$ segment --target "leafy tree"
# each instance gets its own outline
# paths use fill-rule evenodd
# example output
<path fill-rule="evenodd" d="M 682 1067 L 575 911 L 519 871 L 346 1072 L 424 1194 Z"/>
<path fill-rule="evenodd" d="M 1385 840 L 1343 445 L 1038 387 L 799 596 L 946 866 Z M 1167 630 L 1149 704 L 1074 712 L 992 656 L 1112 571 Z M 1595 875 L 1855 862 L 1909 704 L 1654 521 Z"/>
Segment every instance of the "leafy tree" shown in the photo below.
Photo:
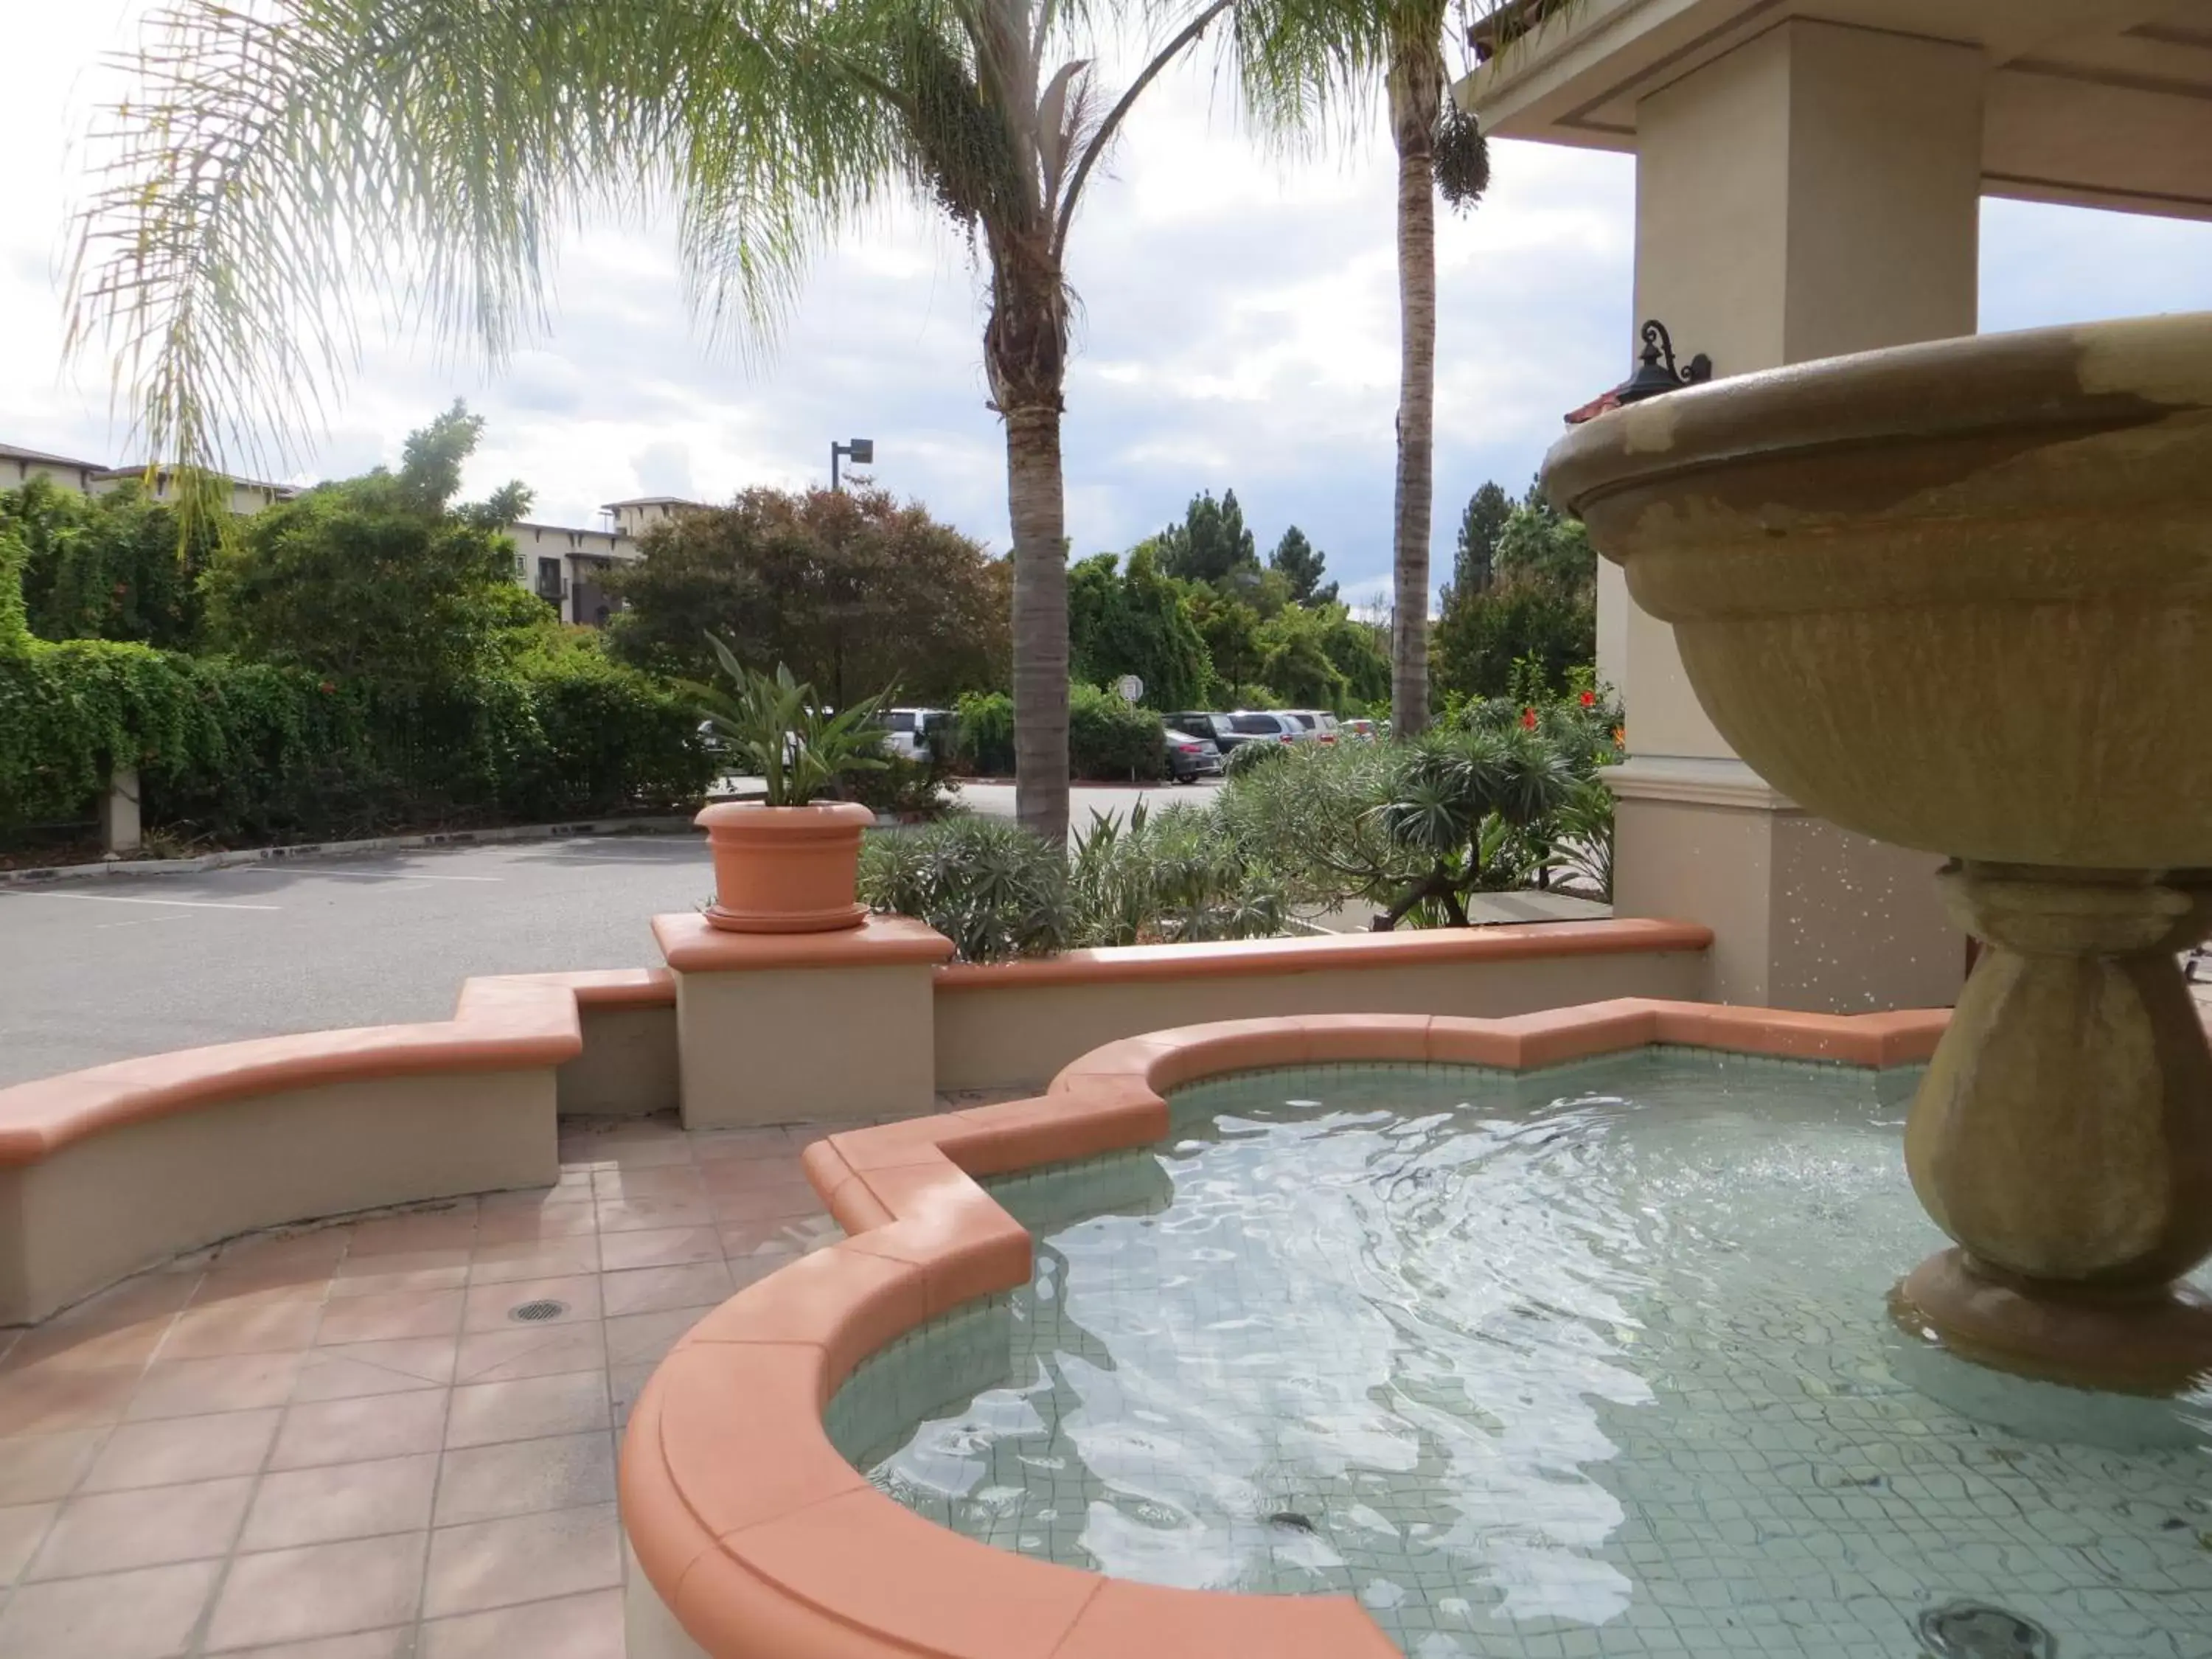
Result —
<path fill-rule="evenodd" d="M 216 538 L 212 523 L 195 522 L 187 538 L 171 507 L 146 497 L 134 480 L 107 494 L 87 497 L 36 477 L 15 490 L 0 493 L 0 526 L 12 526 L 23 541 L 24 562 L 20 589 L 30 629 L 48 640 L 102 639 L 141 642 L 167 648 L 188 648 L 199 631 L 200 601 L 196 586 Z"/>
<path fill-rule="evenodd" d="M 1512 500 L 1495 481 L 1486 481 L 1472 495 L 1462 514 L 1455 544 L 1453 575 L 1444 595 L 1447 609 L 1453 597 L 1461 592 L 1480 592 L 1489 586 L 1496 573 L 1496 555 L 1498 541 L 1516 507 Z"/>
<path fill-rule="evenodd" d="M 1495 546 L 1496 571 L 1502 579 L 1540 581 L 1563 592 L 1595 592 L 1596 554 L 1581 522 L 1561 515 L 1532 489 L 1529 500 L 1511 512 L 1499 533 Z"/>
<path fill-rule="evenodd" d="M 1334 602 L 1338 593 L 1338 584 L 1333 581 L 1322 586 L 1320 580 L 1325 566 L 1325 557 L 1295 525 L 1287 528 L 1268 559 L 1269 568 L 1280 574 L 1289 584 L 1291 601 L 1302 605 Z"/>
<path fill-rule="evenodd" d="M 1151 547 L 1141 544 L 1129 554 L 1126 574 L 1118 571 L 1116 556 L 1103 553 L 1077 563 L 1070 571 L 1071 671 L 1082 684 L 1111 684 L 1125 674 L 1136 674 L 1145 683 L 1144 703 L 1165 711 L 1191 707 L 1204 696 L 1212 672 L 1206 646 L 1194 622 L 1182 585 L 1158 573 Z"/>
<path fill-rule="evenodd" d="M 1583 526 L 1539 501 L 1512 508 L 1496 541 L 1494 578 L 1485 588 L 1455 586 L 1437 631 L 1436 646 L 1439 684 L 1460 696 L 1504 697 L 1513 692 L 1515 664 L 1522 662 L 1547 684 L 1562 684 L 1570 671 L 1593 660 L 1595 647 L 1595 556 Z"/>
<path fill-rule="evenodd" d="M 1239 572 L 1258 573 L 1260 567 L 1254 535 L 1246 526 L 1241 507 L 1232 489 L 1217 502 L 1210 491 L 1192 497 L 1182 524 L 1169 526 L 1155 538 L 1160 567 L 1170 575 L 1186 580 L 1220 585 Z"/>
<path fill-rule="evenodd" d="M 1328 621 L 1316 611 L 1294 605 L 1285 607 L 1261 626 L 1257 635 L 1261 652 L 1259 678 L 1294 708 L 1334 709 L 1342 702 L 1346 690 L 1346 681 L 1328 652 Z"/>
<path fill-rule="evenodd" d="M 988 306 L 981 344 L 991 405 L 1004 422 L 1012 535 L 1019 818 L 1055 842 L 1067 830 L 1068 641 L 1060 437 L 1072 306 L 1068 243 L 1086 189 L 1142 90 L 1222 16 L 1249 101 L 1295 125 L 1316 92 L 1305 59 L 1277 54 L 1253 0 L 1182 0 L 1156 15 L 1166 38 L 1117 99 L 1096 79 L 1093 9 L 1038 0 L 854 0 L 820 6 L 732 0 L 178 0 L 149 16 L 131 96 L 105 115 L 98 190 L 80 222 L 71 337 L 114 341 L 155 453 L 194 465 L 236 447 L 297 421 L 349 355 L 356 304 L 375 290 L 498 357 L 542 314 L 558 226 L 585 205 L 669 186 L 681 203 L 681 263 L 710 326 L 764 328 L 790 301 L 809 254 L 901 193 L 943 212 L 977 250 Z"/>
<path fill-rule="evenodd" d="M 402 468 L 324 484 L 244 521 L 234 544 L 219 551 L 204 579 L 207 636 L 216 647 L 252 659 L 296 665 L 410 692 L 452 689 L 497 665 L 514 635 L 550 624 L 544 605 L 515 584 L 514 544 L 499 527 L 527 508 L 528 490 L 510 483 L 489 501 L 454 507 L 449 500 L 482 425 L 458 405 L 407 441 Z"/>
<path fill-rule="evenodd" d="M 1388 631 L 1352 618 L 1340 603 L 1322 608 L 1322 647 L 1343 679 L 1345 699 L 1364 704 L 1387 704 L 1390 689 L 1390 665 Z"/>
<path fill-rule="evenodd" d="M 1250 701 L 1244 694 L 1258 682 L 1264 652 L 1258 635 L 1263 621 L 1256 607 L 1200 584 L 1188 589 L 1186 601 L 1192 620 L 1206 650 L 1212 677 L 1202 697 L 1217 702 L 1234 704 Z"/>
<path fill-rule="evenodd" d="M 727 507 L 688 514 L 653 527 L 635 564 L 610 572 L 610 587 L 629 604 L 609 624 L 610 647 L 620 659 L 671 675 L 702 680 L 716 665 L 704 637 L 711 631 L 747 664 L 787 664 L 800 680 L 821 688 L 836 707 L 893 683 L 921 702 L 948 702 L 963 690 L 1004 686 L 1008 659 L 1008 565 L 989 558 L 978 543 L 881 490 L 783 492 L 759 488 L 743 493 Z"/>

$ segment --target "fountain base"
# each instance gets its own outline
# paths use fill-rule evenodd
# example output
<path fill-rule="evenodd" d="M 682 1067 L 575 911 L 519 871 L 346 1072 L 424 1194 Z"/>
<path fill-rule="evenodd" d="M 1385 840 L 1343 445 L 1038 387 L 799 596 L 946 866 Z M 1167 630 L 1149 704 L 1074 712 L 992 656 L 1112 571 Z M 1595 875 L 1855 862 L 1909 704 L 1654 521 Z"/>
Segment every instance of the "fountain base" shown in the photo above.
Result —
<path fill-rule="evenodd" d="M 1911 1336 L 1936 1339 L 1962 1358 L 2013 1373 L 2083 1388 L 2156 1396 L 2185 1393 L 2212 1375 L 2212 1301 L 2185 1285 L 2103 1293 L 2087 1287 L 2041 1283 L 2029 1287 L 1975 1267 L 1962 1250 L 1954 1248 L 1927 1259 L 1891 1293 L 1891 1314 Z"/>

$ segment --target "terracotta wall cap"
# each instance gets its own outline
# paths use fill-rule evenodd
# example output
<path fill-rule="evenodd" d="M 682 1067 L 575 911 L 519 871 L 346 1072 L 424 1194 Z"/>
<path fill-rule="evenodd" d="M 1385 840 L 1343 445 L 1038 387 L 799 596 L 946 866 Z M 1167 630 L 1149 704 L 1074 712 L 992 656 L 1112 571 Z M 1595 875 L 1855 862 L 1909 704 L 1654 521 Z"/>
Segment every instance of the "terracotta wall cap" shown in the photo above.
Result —
<path fill-rule="evenodd" d="M 1297 973 L 1443 961 L 1516 961 L 1587 955 L 1699 951 L 1710 949 L 1713 932 L 1702 925 L 1640 918 L 1626 918 L 1585 922 L 1516 924 L 1189 944 L 1113 947 L 1073 951 L 1051 957 L 994 963 L 954 963 L 940 969 L 936 977 L 939 992 Z"/>
<path fill-rule="evenodd" d="M 0 1167 L 30 1164 L 91 1134 L 198 1108 L 297 1088 L 434 1072 L 499 1070 L 558 1066 L 582 1052 L 575 995 L 564 987 L 521 980 L 478 979 L 465 984 L 453 1021 L 366 1027 L 262 1038 L 135 1058 L 0 1089 Z"/>
<path fill-rule="evenodd" d="M 890 966 L 908 963 L 941 963 L 950 959 L 954 948 L 951 941 L 921 921 L 901 916 L 870 915 L 860 926 L 822 933 L 744 933 L 715 929 L 698 912 L 657 915 L 651 920 L 654 936 L 670 968 L 684 974 Z"/>

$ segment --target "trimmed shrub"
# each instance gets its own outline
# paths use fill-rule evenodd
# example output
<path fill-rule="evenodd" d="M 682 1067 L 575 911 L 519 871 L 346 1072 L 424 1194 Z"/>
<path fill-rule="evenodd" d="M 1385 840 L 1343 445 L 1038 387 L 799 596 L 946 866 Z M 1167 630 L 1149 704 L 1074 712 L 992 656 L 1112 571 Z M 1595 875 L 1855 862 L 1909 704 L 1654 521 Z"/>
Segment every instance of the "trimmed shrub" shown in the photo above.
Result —
<path fill-rule="evenodd" d="M 0 645 L 0 841 L 27 826 L 85 818 L 117 766 L 139 768 L 149 828 L 220 841 L 322 839 L 374 833 L 403 824 L 554 818 L 669 806 L 698 799 L 714 773 L 690 708 L 652 681 L 585 653 L 527 659 L 513 672 L 434 694 L 408 695 L 273 665 L 190 657 L 114 641 Z"/>
<path fill-rule="evenodd" d="M 957 759 L 970 772 L 987 775 L 1008 776 L 1015 770 L 1012 699 L 1005 692 L 963 693 L 957 702 L 955 748 Z"/>
<path fill-rule="evenodd" d="M 1150 781 L 1164 776 L 1166 766 L 1164 732 L 1158 714 L 1126 704 L 1117 695 L 1102 689 L 1079 684 L 1070 687 L 1069 772 L 1073 778 L 1104 781 Z"/>

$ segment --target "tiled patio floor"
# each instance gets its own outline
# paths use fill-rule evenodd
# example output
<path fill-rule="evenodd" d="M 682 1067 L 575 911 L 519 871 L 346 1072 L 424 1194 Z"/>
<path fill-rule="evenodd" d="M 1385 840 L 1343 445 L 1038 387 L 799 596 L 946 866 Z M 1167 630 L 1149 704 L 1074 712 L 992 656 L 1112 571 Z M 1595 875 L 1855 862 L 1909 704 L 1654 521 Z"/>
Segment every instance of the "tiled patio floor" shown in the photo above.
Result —
<path fill-rule="evenodd" d="M 33 1329 L 0 1335 L 0 1659 L 153 1659 L 220 1654 L 267 1659 L 619 1659 L 623 1652 L 614 1465 L 617 1434 L 637 1390 L 671 1343 L 713 1304 L 804 1250 L 839 1236 L 800 1174 L 797 1152 L 816 1131 L 776 1128 L 685 1133 L 671 1122 L 563 1125 L 562 1180 L 553 1189 L 468 1199 L 371 1218 L 256 1235 L 132 1280 Z M 510 1310 L 532 1301 L 563 1306 L 544 1322 L 518 1322 Z"/>

